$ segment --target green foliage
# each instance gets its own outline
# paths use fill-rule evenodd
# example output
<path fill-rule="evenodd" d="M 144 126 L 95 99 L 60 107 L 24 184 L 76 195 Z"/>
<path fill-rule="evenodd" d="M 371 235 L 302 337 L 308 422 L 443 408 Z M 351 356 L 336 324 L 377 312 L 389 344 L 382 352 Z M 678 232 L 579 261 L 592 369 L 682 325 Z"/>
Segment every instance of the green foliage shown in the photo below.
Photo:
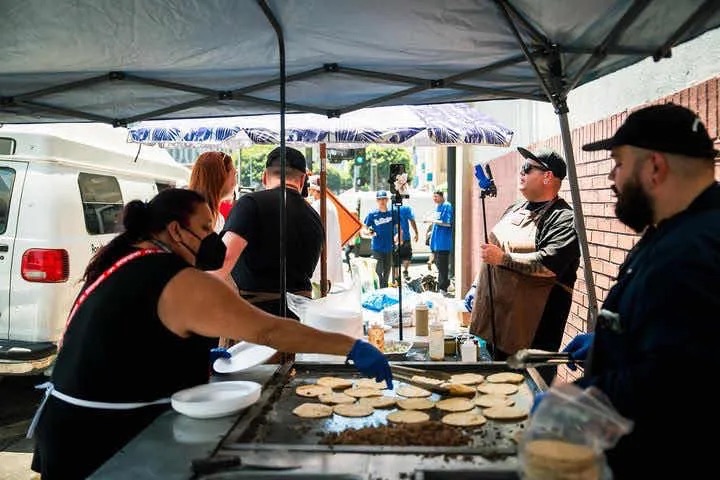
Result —
<path fill-rule="evenodd" d="M 337 194 L 352 187 L 352 175 L 346 169 L 338 168 L 334 165 L 328 165 L 326 181 L 329 190 Z"/>
<path fill-rule="evenodd" d="M 267 154 L 276 146 L 273 145 L 255 145 L 243 148 L 238 151 L 236 155 L 231 155 L 237 159 L 237 164 L 239 175 L 238 184 L 243 187 L 255 187 L 261 183 L 263 171 L 264 171 Z"/>
<path fill-rule="evenodd" d="M 388 181 L 390 174 L 390 165 L 393 163 L 403 163 L 409 179 L 413 178 L 413 170 L 411 153 L 408 148 L 385 147 L 376 145 L 370 145 L 366 147 L 366 162 L 360 166 L 360 177 L 367 180 L 366 187 L 369 188 L 371 172 L 371 165 L 374 165 L 375 181 L 376 189 L 389 189 L 389 185 Z"/>
<path fill-rule="evenodd" d="M 359 167 L 359 175 L 363 182 L 362 190 L 368 190 L 371 183 L 370 178 L 372 170 L 375 176 L 375 184 L 377 189 L 389 189 L 388 179 L 390 174 L 390 163 L 403 163 L 410 179 L 413 175 L 410 149 L 404 148 L 386 147 L 374 145 L 365 147 L 364 161 Z M 255 145 L 237 150 L 231 154 L 237 165 L 239 174 L 239 185 L 245 187 L 256 187 L 261 181 L 267 154 L 276 146 L 270 145 Z M 337 193 L 352 188 L 354 159 L 336 164 L 327 164 L 327 185 L 332 192 Z M 315 161 L 316 171 L 318 166 Z"/>

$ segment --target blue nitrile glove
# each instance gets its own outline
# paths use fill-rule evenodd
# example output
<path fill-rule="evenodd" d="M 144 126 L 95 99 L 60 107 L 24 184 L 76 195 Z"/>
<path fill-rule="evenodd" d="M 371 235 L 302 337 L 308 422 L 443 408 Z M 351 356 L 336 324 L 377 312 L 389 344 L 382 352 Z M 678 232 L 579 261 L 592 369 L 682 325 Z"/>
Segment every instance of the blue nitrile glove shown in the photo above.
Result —
<path fill-rule="evenodd" d="M 594 339 L 594 333 L 582 333 L 573 338 L 569 344 L 563 349 L 563 352 L 567 352 L 572 360 L 584 361 L 588 354 L 591 345 Z M 577 369 L 576 363 L 570 362 L 567 367 L 573 370 Z"/>
<path fill-rule="evenodd" d="M 381 382 L 384 380 L 389 388 L 393 388 L 392 379 L 392 374 L 387 359 L 383 353 L 373 345 L 363 340 L 357 339 L 347 356 L 347 360 L 351 360 L 356 368 L 362 373 L 367 376 L 374 377 L 377 382 Z"/>
<path fill-rule="evenodd" d="M 472 310 L 473 305 L 476 293 L 476 286 L 472 285 L 467 292 L 464 298 L 464 304 L 468 312 L 471 312 Z"/>
<path fill-rule="evenodd" d="M 233 356 L 224 348 L 220 347 L 216 347 L 209 350 L 209 358 L 211 366 L 218 358 L 224 358 L 228 359 Z"/>
<path fill-rule="evenodd" d="M 535 394 L 532 407 L 531 408 L 530 413 L 533 414 L 543 400 L 547 395 L 548 393 L 547 391 L 543 391 L 536 394 Z"/>

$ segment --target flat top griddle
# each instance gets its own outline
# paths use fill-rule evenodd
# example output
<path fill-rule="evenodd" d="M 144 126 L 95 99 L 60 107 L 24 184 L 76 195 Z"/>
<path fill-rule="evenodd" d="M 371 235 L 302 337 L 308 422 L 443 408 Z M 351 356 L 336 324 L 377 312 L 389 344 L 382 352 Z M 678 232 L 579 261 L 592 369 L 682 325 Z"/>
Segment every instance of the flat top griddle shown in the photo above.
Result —
<path fill-rule="evenodd" d="M 472 437 L 471 445 L 458 447 L 438 446 L 429 447 L 417 446 L 326 445 L 319 443 L 325 434 L 350 429 L 388 425 L 387 414 L 399 408 L 376 409 L 372 416 L 356 418 L 345 417 L 335 414 L 331 417 L 319 419 L 306 419 L 293 415 L 292 410 L 300 404 L 317 400 L 298 396 L 295 392 L 297 386 L 316 382 L 317 378 L 324 376 L 335 376 L 352 379 L 364 378 L 353 367 L 342 364 L 312 363 L 297 363 L 281 368 L 265 387 L 261 399 L 242 416 L 220 446 L 220 450 L 258 450 L 372 453 L 420 453 L 428 455 L 461 454 L 481 455 L 487 458 L 494 458 L 515 455 L 517 451 L 515 439 L 524 426 L 527 420 L 519 422 L 503 422 L 491 420 L 479 427 L 468 427 L 464 431 Z M 503 363 L 472 364 L 451 362 L 402 362 L 403 365 L 452 373 L 479 373 L 485 375 L 507 370 L 507 365 Z M 526 371 L 526 378 L 518 392 L 512 396 L 516 406 L 529 411 L 533 397 L 540 388 Z M 447 413 L 434 408 L 427 412 L 433 420 L 438 420 Z M 392 390 L 384 390 L 384 395 L 399 396 Z M 429 399 L 438 401 L 441 397 L 434 393 Z M 395 389 L 404 383 L 395 381 Z M 481 413 L 482 409 L 476 406 L 475 412 Z"/>

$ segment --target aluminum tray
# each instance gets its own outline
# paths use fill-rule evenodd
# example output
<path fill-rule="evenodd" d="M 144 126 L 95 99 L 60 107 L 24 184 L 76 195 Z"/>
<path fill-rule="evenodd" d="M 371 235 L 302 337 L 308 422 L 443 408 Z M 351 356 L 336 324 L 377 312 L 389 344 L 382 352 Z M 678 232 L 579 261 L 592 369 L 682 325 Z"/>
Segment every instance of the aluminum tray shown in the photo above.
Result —
<path fill-rule="evenodd" d="M 336 445 L 332 446 L 320 444 L 321 437 L 328 432 L 339 432 L 347 429 L 387 425 L 386 415 L 396 409 L 378 409 L 369 417 L 349 418 L 336 415 L 322 419 L 301 419 L 291 412 L 299 404 L 313 400 L 295 395 L 295 388 L 303 384 L 314 383 L 319 376 L 337 376 L 347 378 L 362 378 L 353 367 L 342 364 L 312 363 L 296 363 L 282 367 L 267 385 L 259 402 L 246 412 L 228 434 L 220 447 L 221 450 L 262 450 L 349 453 L 392 453 L 434 455 L 461 454 L 481 455 L 486 458 L 499 458 L 515 455 L 517 451 L 515 439 L 526 422 L 501 422 L 490 420 L 483 426 L 466 429 L 473 439 L 469 446 L 453 447 Z M 472 364 L 453 362 L 397 362 L 403 365 L 452 373 L 461 372 L 476 372 L 484 375 L 507 370 L 507 365 L 503 362 Z M 536 380 L 526 372 L 526 379 L 513 399 L 518 407 L 529 410 L 534 394 L 541 389 Z M 435 409 L 428 411 L 432 420 L 439 420 L 444 413 Z M 438 400 L 440 395 L 432 394 L 431 400 Z M 386 395 L 396 395 L 394 391 L 386 390 Z M 395 381 L 396 390 L 402 382 Z"/>

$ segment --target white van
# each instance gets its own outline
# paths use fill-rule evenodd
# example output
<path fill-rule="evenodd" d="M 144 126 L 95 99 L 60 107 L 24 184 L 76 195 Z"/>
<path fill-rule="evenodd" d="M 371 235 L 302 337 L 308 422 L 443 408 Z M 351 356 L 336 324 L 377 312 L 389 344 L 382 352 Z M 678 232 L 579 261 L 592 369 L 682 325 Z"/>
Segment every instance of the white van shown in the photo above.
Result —
<path fill-rule="evenodd" d="M 413 257 L 426 257 L 431 253 L 429 246 L 425 244 L 425 232 L 429 224 L 423 221 L 433 219 L 437 207 L 433 200 L 433 193 L 419 190 L 414 190 L 409 192 L 409 198 L 403 199 L 403 204 L 411 206 L 413 209 L 418 230 L 419 236 L 418 242 L 412 242 L 413 253 Z M 337 197 L 350 212 L 358 212 L 360 221 L 363 222 L 368 213 L 377 208 L 376 191 L 370 191 L 366 192 L 362 191 L 347 190 Z M 359 251 L 359 255 L 363 256 L 367 256 L 371 255 L 370 244 L 370 240 L 363 239 Z"/>
<path fill-rule="evenodd" d="M 189 169 L 175 162 L 164 149 L 127 143 L 127 130 L 92 124 L 55 124 L 51 125 L 8 125 L 0 127 L 0 375 L 22 375 L 42 372 L 50 366 L 56 354 L 56 343 L 64 328 L 68 313 L 81 286 L 81 279 L 92 254 L 114 237 L 120 224 L 120 214 L 125 204 L 134 199 L 148 200 L 163 188 L 188 185 Z"/>

